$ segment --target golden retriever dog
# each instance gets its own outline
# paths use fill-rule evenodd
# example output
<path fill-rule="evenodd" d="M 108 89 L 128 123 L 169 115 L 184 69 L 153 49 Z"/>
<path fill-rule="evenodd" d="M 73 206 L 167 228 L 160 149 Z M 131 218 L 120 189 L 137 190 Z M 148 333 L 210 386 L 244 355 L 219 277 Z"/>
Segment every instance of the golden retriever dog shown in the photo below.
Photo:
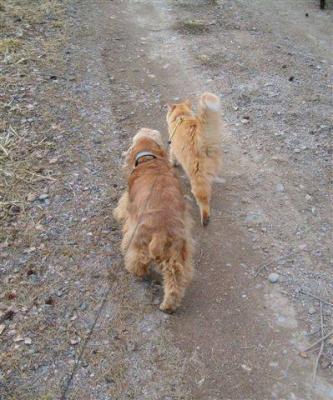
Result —
<path fill-rule="evenodd" d="M 210 216 L 210 205 L 212 189 L 212 181 L 217 177 L 221 164 L 221 153 L 220 138 L 222 126 L 220 100 L 216 95 L 209 93 L 205 93 L 200 96 L 197 116 L 192 110 L 191 104 L 188 100 L 182 103 L 168 105 L 167 121 L 169 133 L 170 153 L 170 160 L 173 165 L 180 163 L 190 180 L 192 192 L 200 209 L 201 218 L 201 222 L 204 226 L 208 224 Z"/>
<path fill-rule="evenodd" d="M 185 289 L 191 281 L 193 272 L 192 265 L 192 241 L 190 232 L 191 222 L 187 204 L 183 195 L 179 179 L 174 169 L 169 162 L 167 155 L 164 149 L 160 133 L 154 130 L 143 128 L 134 136 L 132 144 L 126 154 L 125 169 L 127 173 L 128 187 L 120 199 L 117 207 L 114 211 L 115 218 L 123 224 L 122 251 L 124 255 L 126 269 L 138 277 L 144 277 L 149 271 L 150 265 L 154 263 L 156 270 L 163 276 L 164 298 L 160 306 L 161 311 L 174 312 L 179 305 L 184 295 Z"/>

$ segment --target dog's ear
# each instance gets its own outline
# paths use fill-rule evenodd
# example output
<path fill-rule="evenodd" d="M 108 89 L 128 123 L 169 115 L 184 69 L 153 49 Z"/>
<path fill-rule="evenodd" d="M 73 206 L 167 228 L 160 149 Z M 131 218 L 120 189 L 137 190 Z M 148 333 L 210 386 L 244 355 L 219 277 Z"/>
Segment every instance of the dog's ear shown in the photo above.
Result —
<path fill-rule="evenodd" d="M 172 112 L 176 107 L 176 104 L 171 104 L 167 103 L 168 111 L 168 112 Z"/>
<path fill-rule="evenodd" d="M 192 108 L 192 104 L 190 100 L 188 98 L 187 101 L 186 99 L 184 103 L 190 108 Z"/>

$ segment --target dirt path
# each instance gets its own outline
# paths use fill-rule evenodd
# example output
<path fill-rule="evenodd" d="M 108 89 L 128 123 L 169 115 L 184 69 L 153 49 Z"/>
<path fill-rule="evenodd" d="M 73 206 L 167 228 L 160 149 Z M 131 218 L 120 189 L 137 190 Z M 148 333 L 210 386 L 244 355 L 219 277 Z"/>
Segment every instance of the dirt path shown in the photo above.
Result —
<path fill-rule="evenodd" d="M 303 359 L 297 353 L 318 337 L 319 307 L 316 301 L 300 293 L 301 289 L 333 302 L 332 259 L 330 239 L 332 218 L 328 189 L 330 172 L 331 88 L 328 81 L 333 54 L 329 49 L 329 33 L 333 33 L 330 11 L 320 12 L 315 1 L 304 1 L 298 8 L 287 1 L 248 2 L 143 0 L 131 1 L 84 1 L 68 3 L 68 42 L 66 48 L 65 81 L 55 90 L 56 156 L 62 158 L 60 179 L 48 187 L 50 202 L 45 207 L 42 223 L 46 236 L 36 240 L 38 250 L 26 254 L 22 264 L 18 253 L 13 253 L 4 271 L 10 286 L 24 288 L 13 321 L 8 323 L 4 336 L 6 358 L 3 364 L 3 398 L 36 399 L 145 399 L 232 399 L 333 399 L 332 361 L 333 344 L 326 343 L 315 386 L 311 384 L 316 352 Z M 219 94 L 222 100 L 226 124 L 224 135 L 224 170 L 214 192 L 212 221 L 206 230 L 198 224 L 198 210 L 194 206 L 196 253 L 196 277 L 179 312 L 170 317 L 157 311 L 162 289 L 154 282 L 136 282 L 121 269 L 119 252 L 120 232 L 110 214 L 125 184 L 121 174 L 121 154 L 138 128 L 146 126 L 166 132 L 165 104 L 173 99 L 189 97 L 194 100 L 205 89 Z M 29 351 L 11 339 L 19 334 L 31 336 L 33 343 Z M 324 306 L 325 333 L 332 330 L 332 308 Z M 37 285 L 22 273 L 33 263 L 38 271 Z M 266 277 L 273 271 L 279 274 L 279 282 L 271 285 Z M 34 298 L 23 311 L 20 307 L 28 297 Z M 187 180 L 182 177 L 186 194 L 190 194 Z M 270 264 L 256 277 L 257 268 Z M 45 247 L 38 247 L 40 239 Z"/>

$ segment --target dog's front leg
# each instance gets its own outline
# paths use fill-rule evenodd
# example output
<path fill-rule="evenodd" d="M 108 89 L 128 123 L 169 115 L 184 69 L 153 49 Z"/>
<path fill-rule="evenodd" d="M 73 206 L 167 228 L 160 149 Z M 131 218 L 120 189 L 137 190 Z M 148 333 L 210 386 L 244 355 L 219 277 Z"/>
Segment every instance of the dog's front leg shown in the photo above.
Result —
<path fill-rule="evenodd" d="M 127 211 L 128 204 L 129 200 L 128 192 L 126 190 L 122 195 L 118 202 L 118 204 L 116 208 L 114 209 L 113 214 L 113 215 L 119 223 L 120 222 L 126 219 Z"/>
<path fill-rule="evenodd" d="M 177 167 L 178 167 L 179 164 L 171 148 L 170 147 L 169 160 L 172 165 L 172 166 Z"/>

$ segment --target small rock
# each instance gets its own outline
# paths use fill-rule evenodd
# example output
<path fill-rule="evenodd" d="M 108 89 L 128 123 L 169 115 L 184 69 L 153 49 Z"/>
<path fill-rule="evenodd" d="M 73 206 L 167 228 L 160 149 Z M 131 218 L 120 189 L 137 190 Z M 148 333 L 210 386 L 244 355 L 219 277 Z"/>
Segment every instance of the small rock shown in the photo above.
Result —
<path fill-rule="evenodd" d="M 0 327 L 0 336 L 4 331 L 6 326 L 3 324 L 1 324 Z"/>
<path fill-rule="evenodd" d="M 276 192 L 280 192 L 281 193 L 285 192 L 285 188 L 283 184 L 279 183 L 276 185 Z"/>
<path fill-rule="evenodd" d="M 32 202 L 35 200 L 36 200 L 37 196 L 35 193 L 29 193 L 27 196 L 27 201 Z"/>
<path fill-rule="evenodd" d="M 315 314 L 316 311 L 314 307 L 312 306 L 311 306 L 308 311 L 309 314 L 311 315 Z"/>
<path fill-rule="evenodd" d="M 76 344 L 80 343 L 81 339 L 79 338 L 75 338 L 77 339 L 71 339 L 70 342 L 71 345 L 78 345 Z"/>
<path fill-rule="evenodd" d="M 244 116 L 241 120 L 242 123 L 245 124 L 249 123 L 250 121 L 250 117 L 248 116 Z"/>
<path fill-rule="evenodd" d="M 15 343 L 19 342 L 24 341 L 24 338 L 20 335 L 19 335 L 15 337 L 14 340 Z"/>
<path fill-rule="evenodd" d="M 320 364 L 323 369 L 327 369 L 331 364 L 331 361 L 327 359 L 322 359 L 321 363 Z"/>
<path fill-rule="evenodd" d="M 308 201 L 312 200 L 312 196 L 308 194 L 306 194 L 305 199 Z"/>
<path fill-rule="evenodd" d="M 53 158 L 49 160 L 49 164 L 54 164 L 58 162 L 58 158 L 54 157 L 56 158 Z"/>
<path fill-rule="evenodd" d="M 86 302 L 84 302 L 80 304 L 79 308 L 83 311 L 85 311 L 87 309 L 87 305 Z"/>
<path fill-rule="evenodd" d="M 46 193 L 44 193 L 39 196 L 39 200 L 43 200 L 41 201 L 48 199 L 49 195 Z"/>
<path fill-rule="evenodd" d="M 249 372 L 253 369 L 252 368 L 244 364 L 241 365 L 242 369 L 243 369 L 248 372 Z"/>
<path fill-rule="evenodd" d="M 106 383 L 112 384 L 113 382 L 114 384 L 114 381 L 111 375 L 105 375 L 104 380 L 105 378 Z"/>
<path fill-rule="evenodd" d="M 226 264 L 227 267 L 231 267 L 232 265 L 229 263 Z"/>
<path fill-rule="evenodd" d="M 271 273 L 268 277 L 269 282 L 272 283 L 277 283 L 279 280 L 279 274 L 275 273 Z"/>
<path fill-rule="evenodd" d="M 300 352 L 299 355 L 303 358 L 308 358 L 309 357 L 307 352 Z"/>
<path fill-rule="evenodd" d="M 299 153 L 302 151 L 298 148 L 295 148 L 293 152 L 295 153 Z"/>
<path fill-rule="evenodd" d="M 32 343 L 32 342 L 31 338 L 27 337 L 26 339 L 25 337 L 24 343 L 27 345 L 31 345 Z"/>
<path fill-rule="evenodd" d="M 136 351 L 137 349 L 137 344 L 134 342 L 129 342 L 127 345 L 127 351 Z"/>

